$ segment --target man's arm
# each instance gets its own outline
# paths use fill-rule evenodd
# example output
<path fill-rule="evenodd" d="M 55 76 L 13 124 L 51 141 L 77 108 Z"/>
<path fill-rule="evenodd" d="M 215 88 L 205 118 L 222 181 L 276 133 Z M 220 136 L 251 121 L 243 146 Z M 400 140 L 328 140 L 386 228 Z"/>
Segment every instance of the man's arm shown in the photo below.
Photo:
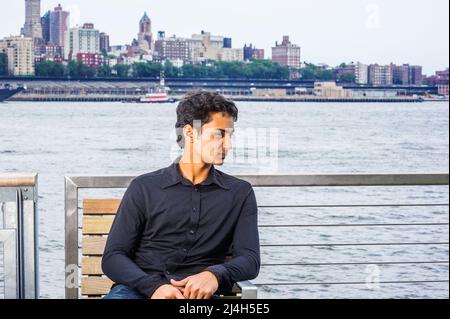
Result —
<path fill-rule="evenodd" d="M 149 297 L 161 286 L 169 283 L 166 278 L 158 274 L 148 274 L 135 264 L 131 258 L 135 251 L 137 245 L 141 238 L 146 219 L 145 211 L 144 199 L 140 185 L 133 180 L 123 197 L 111 229 L 106 245 L 102 260 L 102 269 L 105 275 L 109 277 L 114 282 L 122 284 L 137 290 L 141 293 Z"/>
<path fill-rule="evenodd" d="M 233 257 L 230 261 L 223 264 L 215 265 L 209 267 L 204 270 L 212 272 L 217 277 L 219 285 L 219 290 L 229 290 L 235 282 L 254 279 L 258 276 L 260 268 L 260 249 L 257 214 L 257 203 L 253 189 L 251 188 L 249 193 L 246 198 L 241 211 L 233 236 Z"/>

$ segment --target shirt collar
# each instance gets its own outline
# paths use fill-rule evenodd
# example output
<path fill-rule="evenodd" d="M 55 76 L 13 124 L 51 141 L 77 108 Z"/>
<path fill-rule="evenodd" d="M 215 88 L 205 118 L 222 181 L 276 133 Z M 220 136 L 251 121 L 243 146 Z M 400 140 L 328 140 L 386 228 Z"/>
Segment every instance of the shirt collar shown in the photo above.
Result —
<path fill-rule="evenodd" d="M 179 183 L 186 185 L 192 185 L 192 182 L 186 179 L 181 173 L 179 169 L 179 162 L 175 161 L 168 167 L 166 169 L 163 174 L 164 175 L 162 183 L 162 186 L 164 189 L 175 185 Z M 230 189 L 227 184 L 224 180 L 223 175 L 219 172 L 215 168 L 213 164 L 208 174 L 208 178 L 199 185 L 208 185 L 215 184 L 222 188 L 226 190 Z"/>

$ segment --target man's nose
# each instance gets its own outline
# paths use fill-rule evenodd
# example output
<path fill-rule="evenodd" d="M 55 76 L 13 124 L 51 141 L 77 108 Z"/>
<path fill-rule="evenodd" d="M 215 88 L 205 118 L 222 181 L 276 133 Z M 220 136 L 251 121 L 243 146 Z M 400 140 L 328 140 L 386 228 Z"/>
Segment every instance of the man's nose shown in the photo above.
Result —
<path fill-rule="evenodd" d="M 225 151 L 229 151 L 232 147 L 232 144 L 231 137 L 227 136 L 225 136 L 223 142 L 223 148 Z"/>

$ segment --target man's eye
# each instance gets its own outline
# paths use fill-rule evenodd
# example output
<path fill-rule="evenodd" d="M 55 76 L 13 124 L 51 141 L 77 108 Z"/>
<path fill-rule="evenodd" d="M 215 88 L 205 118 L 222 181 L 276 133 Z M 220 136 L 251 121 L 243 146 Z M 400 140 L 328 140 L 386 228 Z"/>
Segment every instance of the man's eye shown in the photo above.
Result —
<path fill-rule="evenodd" d="M 234 132 L 219 131 L 215 131 L 213 134 L 215 138 L 223 139 L 227 135 L 231 138 L 233 137 L 234 133 Z"/>

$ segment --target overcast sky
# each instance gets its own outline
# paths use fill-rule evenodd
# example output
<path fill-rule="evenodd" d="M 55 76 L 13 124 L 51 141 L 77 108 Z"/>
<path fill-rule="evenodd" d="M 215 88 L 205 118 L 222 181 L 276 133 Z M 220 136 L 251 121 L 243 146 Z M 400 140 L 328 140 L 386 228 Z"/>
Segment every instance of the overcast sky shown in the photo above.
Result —
<path fill-rule="evenodd" d="M 121 44 L 130 43 L 137 33 L 139 20 L 146 10 L 152 20 L 154 33 L 159 30 L 164 30 L 168 36 L 174 34 L 178 36 L 187 37 L 202 30 L 209 31 L 214 34 L 233 37 L 233 47 L 240 47 L 249 42 L 266 50 L 266 58 L 271 56 L 271 47 L 285 35 L 290 35 L 292 42 L 302 47 L 302 61 L 335 65 L 343 62 L 360 61 L 366 63 L 407 63 L 424 65 L 424 73 L 429 74 L 449 66 L 449 0 L 441 0 L 267 0 L 120 0 L 42 0 L 42 14 L 60 3 L 71 12 L 71 24 L 81 24 L 85 22 L 93 22 L 100 30 L 110 34 L 112 44 Z M 2 7 L 0 14 L 0 37 L 18 34 L 24 21 L 24 0 L 0 0 Z"/>

